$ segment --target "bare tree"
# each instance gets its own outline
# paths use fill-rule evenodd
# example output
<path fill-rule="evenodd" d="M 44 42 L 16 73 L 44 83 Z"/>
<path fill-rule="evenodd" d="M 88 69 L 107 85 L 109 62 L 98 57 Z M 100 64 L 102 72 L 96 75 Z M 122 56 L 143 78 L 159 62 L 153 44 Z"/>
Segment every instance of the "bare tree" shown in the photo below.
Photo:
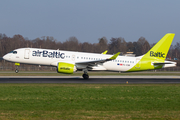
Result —
<path fill-rule="evenodd" d="M 148 42 L 144 37 L 140 37 L 138 41 L 137 42 L 139 45 L 141 49 L 141 54 L 145 54 L 146 53 L 150 50 L 150 46 Z"/>
<path fill-rule="evenodd" d="M 81 51 L 84 52 L 92 52 L 93 48 L 92 50 L 93 46 L 91 43 L 85 42 L 83 43 L 82 43 L 81 47 Z"/>
<path fill-rule="evenodd" d="M 127 45 L 127 52 L 133 52 L 134 46 L 132 42 L 128 42 Z"/>
<path fill-rule="evenodd" d="M 100 53 L 108 49 L 108 39 L 107 41 L 106 37 L 101 37 L 103 38 L 99 38 L 99 42 L 96 46 L 97 51 L 96 52 Z"/>
<path fill-rule="evenodd" d="M 127 50 L 127 45 L 125 40 L 123 40 L 125 39 L 120 37 L 118 38 L 111 38 L 109 46 L 109 49 L 110 53 L 122 52 L 126 52 Z"/>
<path fill-rule="evenodd" d="M 77 38 L 75 37 L 70 37 L 65 43 L 67 48 L 65 49 L 72 51 L 79 51 L 79 42 Z"/>

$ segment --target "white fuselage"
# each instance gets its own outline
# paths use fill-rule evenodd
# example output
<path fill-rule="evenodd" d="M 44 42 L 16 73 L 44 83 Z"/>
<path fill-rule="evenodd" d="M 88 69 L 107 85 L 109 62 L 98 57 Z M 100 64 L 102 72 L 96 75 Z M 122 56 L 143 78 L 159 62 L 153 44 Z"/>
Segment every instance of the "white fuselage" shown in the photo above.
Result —
<path fill-rule="evenodd" d="M 21 63 L 32 64 L 42 65 L 53 66 L 57 66 L 58 62 L 63 62 L 75 64 L 76 68 L 78 69 L 82 69 L 86 66 L 81 63 L 86 62 L 101 60 L 104 60 L 110 58 L 112 55 L 97 54 L 93 53 L 78 52 L 58 50 L 43 49 L 37 48 L 20 48 L 20 49 L 13 50 L 18 52 L 16 53 L 11 53 L 11 52 L 5 55 L 3 58 L 8 61 Z M 141 58 L 142 57 L 133 57 L 119 56 L 114 60 L 109 61 L 102 63 L 101 63 L 95 66 L 93 66 L 91 70 L 101 70 L 120 71 L 126 71 L 132 68 Z"/>

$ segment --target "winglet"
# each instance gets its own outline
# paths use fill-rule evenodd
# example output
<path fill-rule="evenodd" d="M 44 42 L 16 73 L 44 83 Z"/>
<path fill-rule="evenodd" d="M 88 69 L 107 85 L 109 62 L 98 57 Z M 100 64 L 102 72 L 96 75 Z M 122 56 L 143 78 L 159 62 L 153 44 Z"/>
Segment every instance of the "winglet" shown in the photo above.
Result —
<path fill-rule="evenodd" d="M 104 54 L 104 55 L 109 51 L 107 50 L 102 53 L 100 54 Z"/>
<path fill-rule="evenodd" d="M 112 60 L 116 59 L 120 53 L 119 51 L 118 53 L 117 53 L 110 58 L 108 59 Z"/>

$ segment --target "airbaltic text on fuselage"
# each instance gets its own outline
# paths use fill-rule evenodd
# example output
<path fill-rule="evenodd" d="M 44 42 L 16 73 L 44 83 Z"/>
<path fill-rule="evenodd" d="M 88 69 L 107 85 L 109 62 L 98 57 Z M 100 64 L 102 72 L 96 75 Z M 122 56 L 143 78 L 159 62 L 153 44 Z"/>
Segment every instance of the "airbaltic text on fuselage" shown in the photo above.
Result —
<path fill-rule="evenodd" d="M 32 52 L 32 56 L 42 57 L 40 56 L 44 57 L 55 58 L 60 58 L 64 59 L 65 57 L 65 53 L 63 53 L 55 51 L 49 52 L 51 51 L 43 50 L 44 51 L 36 50 L 38 51 L 34 51 Z"/>
<path fill-rule="evenodd" d="M 164 57 L 165 53 L 160 52 L 156 52 L 150 51 L 150 56 L 153 57 L 160 57 L 164 58 L 165 56 Z"/>

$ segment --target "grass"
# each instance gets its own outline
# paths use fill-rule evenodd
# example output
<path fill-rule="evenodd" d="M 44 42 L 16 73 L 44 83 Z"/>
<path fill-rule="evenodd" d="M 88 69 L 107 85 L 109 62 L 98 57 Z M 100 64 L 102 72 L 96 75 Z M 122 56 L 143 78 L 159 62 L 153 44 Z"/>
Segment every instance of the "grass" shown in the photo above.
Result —
<path fill-rule="evenodd" d="M 108 119 L 156 119 L 180 119 L 180 99 L 179 94 L 180 88 L 180 84 L 137 84 L 133 85 L 129 84 L 0 84 L 0 119 Z"/>

